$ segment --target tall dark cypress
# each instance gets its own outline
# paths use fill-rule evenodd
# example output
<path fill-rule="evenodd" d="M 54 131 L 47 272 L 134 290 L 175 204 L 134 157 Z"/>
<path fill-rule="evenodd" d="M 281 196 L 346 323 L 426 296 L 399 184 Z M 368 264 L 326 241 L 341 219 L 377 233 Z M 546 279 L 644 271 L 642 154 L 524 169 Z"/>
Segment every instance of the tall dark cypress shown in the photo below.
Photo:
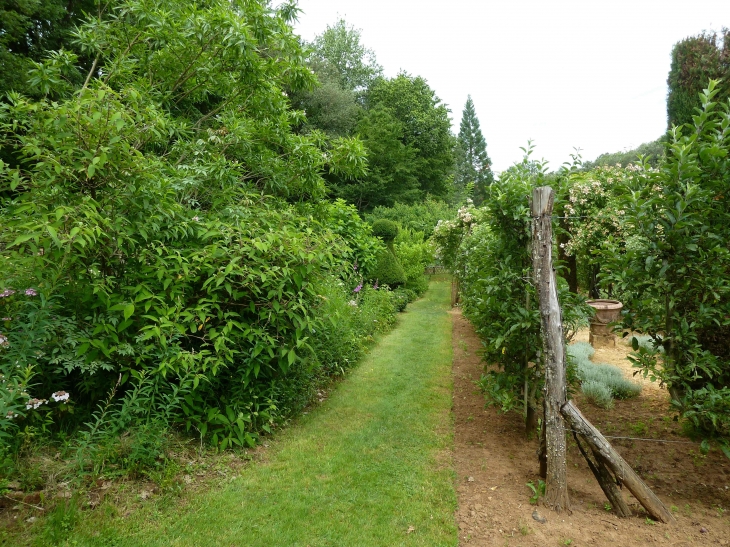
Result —
<path fill-rule="evenodd" d="M 471 182 L 473 186 L 473 198 L 476 205 L 483 201 L 487 187 L 493 182 L 493 174 L 491 170 L 491 162 L 486 150 L 486 142 L 482 134 L 471 96 L 469 94 L 463 111 L 456 148 L 456 161 L 455 184 L 458 193 L 463 194 Z"/>
<path fill-rule="evenodd" d="M 668 87 L 667 106 L 668 128 L 692 122 L 692 117 L 697 113 L 695 109 L 701 107 L 699 93 L 706 88 L 710 79 L 721 80 L 720 91 L 715 100 L 725 102 L 730 95 L 730 31 L 724 28 L 719 37 L 716 33 L 705 33 L 682 40 L 673 46 L 671 65 L 667 81 Z"/>

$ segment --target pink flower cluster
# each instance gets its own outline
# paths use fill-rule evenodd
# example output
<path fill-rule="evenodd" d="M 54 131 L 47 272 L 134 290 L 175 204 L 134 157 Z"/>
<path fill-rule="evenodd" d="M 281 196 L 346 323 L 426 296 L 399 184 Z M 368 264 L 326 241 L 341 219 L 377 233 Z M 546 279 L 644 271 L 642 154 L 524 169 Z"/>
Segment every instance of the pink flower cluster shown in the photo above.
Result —
<path fill-rule="evenodd" d="M 48 402 L 46 399 L 42 399 L 32 398 L 26 403 L 26 409 L 28 410 L 33 409 L 33 410 L 37 409 L 42 405 Z"/>
<path fill-rule="evenodd" d="M 31 409 L 35 410 L 39 408 L 44 404 L 50 402 L 46 399 L 30 398 L 26 403 L 26 409 L 31 411 Z M 51 394 L 51 398 L 52 398 L 54 402 L 64 402 L 69 400 L 70 396 L 69 392 L 62 391 L 58 391 Z"/>
<path fill-rule="evenodd" d="M 0 298 L 5 298 L 11 296 L 17 292 L 12 289 L 4 289 L 0 294 Z M 23 291 L 25 295 L 33 297 L 38 295 L 37 289 L 32 288 L 28 288 Z"/>

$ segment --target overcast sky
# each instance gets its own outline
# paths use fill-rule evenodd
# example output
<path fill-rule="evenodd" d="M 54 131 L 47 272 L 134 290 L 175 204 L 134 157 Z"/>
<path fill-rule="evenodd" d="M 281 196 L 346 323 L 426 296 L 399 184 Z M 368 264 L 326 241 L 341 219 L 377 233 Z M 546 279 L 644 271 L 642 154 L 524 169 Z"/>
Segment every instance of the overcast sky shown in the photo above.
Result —
<path fill-rule="evenodd" d="M 295 29 L 308 41 L 341 17 L 362 31 L 362 43 L 374 51 L 388 78 L 402 70 L 425 77 L 440 99 L 450 107 L 456 133 L 467 94 L 472 95 L 494 169 L 500 171 L 522 158 L 520 149 L 531 138 L 537 146 L 535 154 L 548 160 L 553 170 L 569 159 L 574 147 L 580 147 L 585 160 L 593 159 L 601 153 L 630 149 L 660 136 L 666 128 L 666 83 L 672 45 L 686 36 L 730 26 L 730 0 L 642 0 L 582 1 L 518 0 L 298 0 L 303 12 Z"/>

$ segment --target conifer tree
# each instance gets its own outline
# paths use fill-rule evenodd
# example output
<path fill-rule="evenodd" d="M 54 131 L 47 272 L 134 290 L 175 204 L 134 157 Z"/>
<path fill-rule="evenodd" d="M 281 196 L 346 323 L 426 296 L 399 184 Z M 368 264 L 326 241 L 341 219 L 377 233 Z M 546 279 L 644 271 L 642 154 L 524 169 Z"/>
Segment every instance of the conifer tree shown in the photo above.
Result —
<path fill-rule="evenodd" d="M 719 33 L 702 33 L 696 36 L 689 37 L 675 44 L 672 50 L 672 60 L 667 82 L 668 86 L 667 107 L 668 127 L 675 125 L 691 124 L 701 105 L 700 94 L 708 85 L 710 79 L 720 80 L 716 101 L 722 104 L 730 97 L 730 30 L 724 29 Z"/>
<path fill-rule="evenodd" d="M 462 115 L 455 153 L 456 159 L 455 183 L 457 199 L 465 197 L 472 188 L 473 199 L 477 205 L 483 201 L 487 187 L 493 182 L 493 175 L 491 169 L 491 162 L 486 150 L 486 142 L 482 134 L 471 96 L 469 94 Z"/>

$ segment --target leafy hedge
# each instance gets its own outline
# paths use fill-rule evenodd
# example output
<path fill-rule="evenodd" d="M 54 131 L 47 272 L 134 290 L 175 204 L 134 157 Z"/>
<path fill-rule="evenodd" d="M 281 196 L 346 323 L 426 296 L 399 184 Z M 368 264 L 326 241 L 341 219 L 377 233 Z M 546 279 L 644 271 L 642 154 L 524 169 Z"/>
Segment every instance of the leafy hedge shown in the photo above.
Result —
<path fill-rule="evenodd" d="M 506 170 L 489 188 L 482 208 L 468 206 L 460 209 L 455 220 L 439 223 L 434 235 L 443 263 L 450 267 L 459 281 L 463 311 L 472 323 L 483 342 L 485 361 L 498 367 L 482 375 L 480 383 L 489 403 L 497 405 L 504 411 L 528 407 L 538 409 L 544 372 L 540 357 L 540 317 L 535 290 L 532 281 L 532 262 L 529 248 L 531 229 L 528 197 L 532 189 L 545 183 L 545 175 L 542 165 L 529 159 L 532 149 L 528 148 L 524 160 Z M 563 320 L 567 335 L 586 321 L 588 312 L 581 297 L 568 291 L 567 284 L 560 276 L 558 290 L 563 312 Z"/>
<path fill-rule="evenodd" d="M 210 1 L 199 5 L 163 0 L 155 3 L 118 2 L 80 26 L 76 34 L 77 52 L 55 52 L 34 68 L 28 80 L 41 98 L 32 100 L 13 93 L 0 107 L 0 136 L 4 160 L 0 165 L 0 390 L 0 453 L 20 447 L 19 428 L 29 437 L 81 429 L 73 443 L 82 455 L 94 449 L 100 436 L 136 429 L 141 443 L 153 443 L 161 428 L 174 424 L 221 447 L 250 444 L 307 402 L 314 385 L 358 359 L 369 336 L 393 323 L 397 296 L 362 285 L 384 247 L 351 205 L 324 202 L 324 174 L 362 174 L 366 158 L 360 140 L 299 135 L 293 130 L 303 114 L 290 109 L 286 90 L 307 88 L 314 83 L 290 24 L 295 12 L 288 3 L 274 10 L 267 2 Z M 91 71 L 80 59 L 94 59 Z"/>

